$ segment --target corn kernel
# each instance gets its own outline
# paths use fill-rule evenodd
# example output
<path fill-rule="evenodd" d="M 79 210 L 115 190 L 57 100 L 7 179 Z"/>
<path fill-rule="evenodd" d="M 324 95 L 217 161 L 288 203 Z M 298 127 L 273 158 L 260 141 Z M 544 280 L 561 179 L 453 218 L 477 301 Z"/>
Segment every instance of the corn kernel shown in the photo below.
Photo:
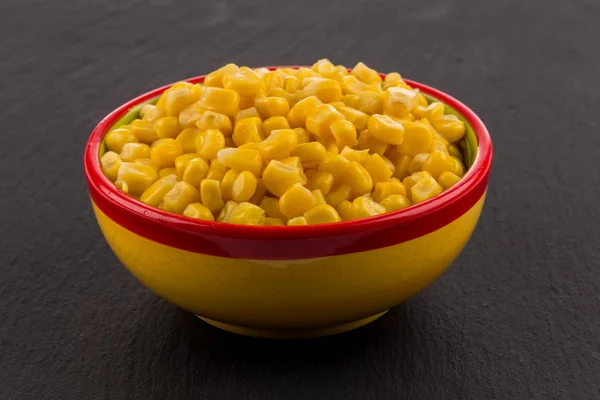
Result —
<path fill-rule="evenodd" d="M 257 117 L 249 117 L 251 118 L 246 118 L 236 121 L 233 136 L 233 140 L 236 146 L 241 146 L 246 143 L 251 142 L 257 142 L 257 143 L 262 141 L 261 133 L 261 129 L 262 121 Z"/>
<path fill-rule="evenodd" d="M 241 67 L 236 73 L 224 75 L 222 80 L 224 88 L 234 90 L 241 96 L 254 96 L 262 90 L 266 90 L 264 84 L 260 76 L 254 71 L 245 67 Z"/>
<path fill-rule="evenodd" d="M 382 157 L 389 148 L 389 144 L 379 140 L 370 133 L 369 130 L 363 130 L 359 135 L 357 142 L 357 148 L 362 150 L 366 150 L 374 154 L 378 154 Z"/>
<path fill-rule="evenodd" d="M 266 160 L 270 160 L 274 159 L 279 160 L 283 158 L 288 157 L 297 144 L 297 140 L 296 133 L 290 129 L 279 129 L 277 130 L 273 130 L 267 138 L 263 140 L 260 144 L 259 150 L 263 159 Z"/>
<path fill-rule="evenodd" d="M 111 181 L 115 181 L 117 178 L 118 172 L 122 162 L 121 157 L 116 153 L 111 151 L 107 151 L 101 158 L 101 162 L 102 168 L 105 174 Z"/>
<path fill-rule="evenodd" d="M 285 158 L 278 160 L 285 164 L 293 166 L 299 169 L 302 169 L 302 163 L 299 157 L 294 156 Z"/>
<path fill-rule="evenodd" d="M 280 196 L 295 184 L 302 182 L 301 171 L 300 169 L 294 166 L 286 164 L 276 160 L 271 160 L 263 172 L 263 182 L 268 191 L 277 196 Z"/>
<path fill-rule="evenodd" d="M 348 147 L 344 147 L 340 154 L 350 161 L 355 161 L 361 164 L 362 166 L 366 162 L 369 157 L 369 153 L 368 150 L 358 150 L 352 149 Z"/>
<path fill-rule="evenodd" d="M 280 97 L 286 99 L 288 102 L 290 107 L 293 107 L 298 101 L 298 99 L 295 93 L 290 93 L 285 90 L 282 88 L 275 88 L 268 92 L 269 96 L 276 97 Z"/>
<path fill-rule="evenodd" d="M 340 202 L 336 208 L 336 210 L 340 216 L 343 221 L 349 221 L 355 219 L 355 215 L 354 204 L 347 200 L 343 200 L 345 201 Z"/>
<path fill-rule="evenodd" d="M 357 134 L 355 126 L 349 121 L 345 120 L 339 120 L 334 122 L 330 126 L 330 130 L 336 142 L 338 148 L 342 149 L 347 146 L 352 147 L 357 144 Z"/>
<path fill-rule="evenodd" d="M 429 156 L 429 154 L 427 153 L 419 153 L 413 157 L 409 163 L 408 168 L 408 172 L 409 174 L 413 174 L 419 172 L 423 170 L 423 165 Z"/>
<path fill-rule="evenodd" d="M 331 190 L 325 197 L 327 204 L 332 205 L 330 206 L 337 207 L 342 201 L 351 199 L 352 190 L 351 186 L 345 183 L 339 185 Z"/>
<path fill-rule="evenodd" d="M 458 160 L 462 162 L 464 160 L 463 155 L 459 148 L 456 144 L 448 144 L 447 147 L 447 152 L 452 156 L 457 158 Z"/>
<path fill-rule="evenodd" d="M 139 142 L 147 144 L 151 144 L 159 138 L 154 127 L 153 122 L 146 120 L 135 120 L 131 122 L 131 131 L 137 138 Z"/>
<path fill-rule="evenodd" d="M 369 173 L 365 168 L 356 161 L 351 161 L 348 166 L 344 174 L 343 178 L 344 182 L 348 183 L 352 189 L 352 196 L 356 197 L 371 192 L 373 188 L 373 180 Z"/>
<path fill-rule="evenodd" d="M 334 178 L 332 174 L 328 172 L 316 171 L 309 177 L 306 185 L 308 189 L 313 190 L 320 190 L 323 195 L 327 195 L 331 190 L 333 186 L 334 182 Z"/>
<path fill-rule="evenodd" d="M 273 89 L 278 88 L 284 88 L 284 81 L 287 75 L 279 69 L 274 71 L 270 71 L 263 76 L 263 81 L 265 85 L 267 92 Z"/>
<path fill-rule="evenodd" d="M 286 117 L 290 109 L 289 103 L 286 99 L 279 97 L 265 97 L 263 98 L 257 98 L 254 106 L 260 115 L 261 118 L 266 119 L 276 116 L 281 116 Z"/>
<path fill-rule="evenodd" d="M 374 216 L 382 214 L 386 212 L 385 207 L 376 202 L 369 196 L 360 196 L 353 200 L 353 209 L 355 218 L 365 218 Z"/>
<path fill-rule="evenodd" d="M 325 144 L 326 149 L 327 153 L 335 154 L 339 154 L 339 148 L 335 141 L 333 140 L 327 140 Z"/>
<path fill-rule="evenodd" d="M 394 176 L 399 179 L 402 180 L 410 175 L 409 169 L 410 163 L 413 157 L 409 155 L 400 155 L 397 159 L 395 163 L 395 169 Z"/>
<path fill-rule="evenodd" d="M 147 188 L 142 194 L 140 198 L 140 201 L 146 204 L 154 207 L 158 207 L 163 201 L 164 196 L 171 190 L 178 181 L 175 175 L 169 175 L 164 177 L 160 178 Z"/>
<path fill-rule="evenodd" d="M 332 223 L 341 221 L 341 219 L 335 208 L 327 204 L 319 204 L 310 209 L 304 213 L 304 217 L 308 225 Z"/>
<path fill-rule="evenodd" d="M 344 96 L 342 100 L 346 105 L 353 108 L 365 113 L 373 115 L 376 114 L 381 114 L 383 111 L 382 102 L 380 93 L 364 91 L 357 94 Z"/>
<path fill-rule="evenodd" d="M 377 92 L 381 91 L 381 87 L 377 84 L 368 84 L 358 80 L 355 76 L 351 75 L 347 75 L 341 78 L 341 83 L 343 94 L 356 94 L 360 93 L 364 91 L 370 91 Z"/>
<path fill-rule="evenodd" d="M 460 177 L 449 171 L 445 171 L 440 174 L 440 175 L 437 180 L 438 180 L 438 183 L 442 186 L 444 190 L 446 190 L 458 183 L 460 179 Z"/>
<path fill-rule="evenodd" d="M 323 194 L 321 190 L 319 189 L 314 189 L 316 190 L 311 190 L 311 194 L 312 194 L 316 202 L 316 204 L 327 204 L 327 203 Z"/>
<path fill-rule="evenodd" d="M 281 219 L 277 218 L 265 217 L 265 221 L 264 225 L 267 226 L 285 226 L 285 224 Z"/>
<path fill-rule="evenodd" d="M 238 175 L 233 183 L 231 190 L 231 197 L 233 201 L 240 202 L 246 202 L 250 200 L 255 193 L 257 186 L 257 178 L 251 173 L 247 171 L 243 171 Z"/>
<path fill-rule="evenodd" d="M 381 83 L 382 79 L 380 75 L 374 70 L 368 67 L 364 63 L 360 62 L 353 67 L 351 74 L 355 76 L 360 80 L 366 83 Z"/>
<path fill-rule="evenodd" d="M 198 100 L 198 93 L 193 91 L 190 84 L 184 84 L 180 86 L 174 85 L 165 92 L 165 99 L 164 108 L 167 116 L 177 116 L 186 107 Z"/>
<path fill-rule="evenodd" d="M 454 172 L 455 166 L 454 159 L 447 153 L 437 151 L 432 153 L 428 155 L 427 159 L 422 164 L 421 170 L 426 171 L 430 173 L 434 179 L 437 179 L 442 172 L 447 171 Z"/>
<path fill-rule="evenodd" d="M 227 75 L 232 75 L 238 72 L 239 68 L 236 64 L 228 64 L 207 75 L 204 81 L 204 85 L 207 87 L 216 87 L 223 88 L 223 77 Z"/>
<path fill-rule="evenodd" d="M 204 91 L 201 101 L 202 106 L 209 110 L 224 114 L 230 117 L 234 117 L 240 109 L 240 96 L 236 91 L 228 89 L 223 89 L 215 87 L 207 87 Z"/>
<path fill-rule="evenodd" d="M 452 157 L 454 163 L 454 167 L 452 171 L 454 174 L 460 177 L 462 177 L 464 174 L 464 168 L 463 164 L 460 159 L 456 158 L 457 157 Z"/>
<path fill-rule="evenodd" d="M 260 176 L 262 168 L 262 159 L 259 152 L 257 150 L 244 148 L 229 148 L 218 151 L 217 158 L 222 165 L 240 172 L 247 170 L 256 176 Z"/>
<path fill-rule="evenodd" d="M 136 164 L 147 166 L 149 166 L 153 168 L 154 168 L 158 173 L 159 169 L 152 161 L 151 158 L 139 158 L 134 161 L 132 161 Z"/>
<path fill-rule="evenodd" d="M 432 122 L 440 119 L 443 118 L 445 109 L 444 104 L 439 102 L 434 102 L 425 108 L 425 118 Z"/>
<path fill-rule="evenodd" d="M 402 143 L 404 135 L 404 129 L 403 125 L 395 121 L 387 115 L 381 115 L 377 114 L 370 117 L 368 121 L 368 130 L 374 137 L 382 142 L 397 145 Z"/>
<path fill-rule="evenodd" d="M 201 203 L 213 213 L 219 212 L 224 206 L 224 202 L 221 190 L 221 183 L 216 180 L 207 179 L 203 179 L 200 184 L 200 199 Z"/>
<path fill-rule="evenodd" d="M 297 138 L 297 142 L 298 144 L 302 144 L 310 142 L 310 136 L 307 130 L 303 128 L 293 128 L 294 132 L 296 132 Z"/>
<path fill-rule="evenodd" d="M 299 216 L 287 221 L 287 226 L 301 226 L 308 225 L 307 221 L 304 216 Z"/>
<path fill-rule="evenodd" d="M 411 189 L 419 180 L 432 178 L 430 174 L 429 173 L 425 171 L 421 171 L 413 174 L 405 178 L 402 182 L 405 187 L 406 191 L 406 195 L 410 200 L 411 196 Z"/>
<path fill-rule="evenodd" d="M 201 157 L 197 157 L 192 159 L 188 162 L 182 175 L 182 179 L 186 182 L 195 187 L 199 187 L 202 181 L 205 177 L 208 171 L 209 167 L 207 163 Z"/>
<path fill-rule="evenodd" d="M 263 183 L 262 178 L 257 178 L 257 183 L 255 192 L 253 196 L 251 197 L 250 202 L 257 205 L 260 204 L 267 192 L 267 190 Z"/>
<path fill-rule="evenodd" d="M 422 123 L 427 126 L 433 135 L 434 140 L 438 140 L 443 142 L 445 144 L 449 144 L 448 140 L 438 133 L 427 118 L 423 118 L 418 121 L 418 122 Z"/>
<path fill-rule="evenodd" d="M 426 106 L 418 105 L 412 110 L 411 114 L 415 116 L 417 120 L 418 119 L 421 119 L 425 117 L 425 110 Z"/>
<path fill-rule="evenodd" d="M 316 107 L 306 118 L 306 127 L 308 131 L 316 135 L 321 140 L 325 140 L 332 136 L 330 126 L 331 124 L 342 119 L 343 115 L 332 106 L 327 104 L 323 104 Z"/>
<path fill-rule="evenodd" d="M 149 146 L 145 144 L 141 143 L 128 143 L 124 145 L 120 155 L 123 162 L 132 162 L 138 159 L 145 158 L 150 158 L 151 151 Z"/>
<path fill-rule="evenodd" d="M 115 182 L 115 187 L 116 187 L 122 191 L 127 194 L 129 193 L 129 189 L 127 183 L 123 181 L 117 180 Z"/>
<path fill-rule="evenodd" d="M 260 115 L 255 107 L 251 107 L 242 110 L 238 112 L 235 118 L 235 122 L 246 118 L 256 117 L 260 118 Z"/>
<path fill-rule="evenodd" d="M 229 216 L 229 222 L 234 224 L 253 225 L 265 225 L 265 211 L 259 207 L 255 205 L 250 203 L 245 202 L 239 204 L 231 213 Z"/>
<path fill-rule="evenodd" d="M 460 140 L 464 137 L 466 129 L 463 121 L 459 120 L 456 116 L 452 115 L 444 115 L 443 118 L 436 120 L 432 121 L 432 125 L 440 135 L 450 142 L 456 142 Z"/>
<path fill-rule="evenodd" d="M 159 178 L 162 178 L 171 175 L 175 175 L 176 177 L 176 172 L 175 168 L 170 167 L 168 168 L 163 168 L 159 170 L 158 174 Z"/>
<path fill-rule="evenodd" d="M 207 110 L 203 107 L 201 103 L 195 102 L 190 105 L 181 111 L 178 117 L 180 127 L 184 129 L 194 127 L 196 123 L 202 116 Z"/>
<path fill-rule="evenodd" d="M 387 212 L 391 212 L 405 208 L 410 206 L 411 204 L 410 200 L 405 196 L 401 194 L 393 194 L 384 198 L 380 203 L 384 207 Z"/>
<path fill-rule="evenodd" d="M 311 66 L 311 69 L 316 72 L 322 75 L 328 73 L 329 73 L 335 70 L 335 66 L 326 58 L 322 58 L 324 59 L 320 59 Z"/>
<path fill-rule="evenodd" d="M 316 199 L 309 189 L 305 188 L 301 183 L 296 183 L 287 190 L 281 196 L 279 200 L 279 208 L 281 212 L 286 218 L 290 219 L 301 215 L 316 205 Z"/>
<path fill-rule="evenodd" d="M 421 179 L 414 185 L 410 188 L 412 202 L 415 204 L 422 202 L 436 196 L 441 193 L 443 189 L 439 183 L 432 177 L 428 177 Z"/>
<path fill-rule="evenodd" d="M 196 121 L 196 127 L 202 131 L 207 131 L 211 129 L 219 130 L 224 136 L 231 136 L 232 132 L 232 125 L 231 121 L 229 117 L 223 114 L 218 113 L 211 111 L 207 111 L 202 114 L 199 120 Z"/>
<path fill-rule="evenodd" d="M 162 205 L 163 210 L 179 214 L 182 214 L 188 204 L 196 202 L 199 200 L 199 193 L 197 189 L 185 182 L 177 182 L 169 192 L 164 197 L 164 201 Z"/>
<path fill-rule="evenodd" d="M 285 221 L 287 218 L 281 213 L 278 199 L 273 198 L 271 197 L 265 196 L 259 204 L 261 209 L 265 210 L 266 216 L 268 217 L 281 219 Z"/>
<path fill-rule="evenodd" d="M 135 195 L 140 195 L 153 183 L 159 178 L 155 169 L 151 167 L 127 162 L 122 162 L 117 173 L 117 180 L 125 183 L 128 188 L 128 193 Z"/>
<path fill-rule="evenodd" d="M 183 150 L 184 153 L 192 153 L 196 152 L 195 141 L 199 134 L 200 134 L 200 130 L 194 127 L 195 128 L 185 128 L 179 133 L 175 139 L 176 141 Z"/>
<path fill-rule="evenodd" d="M 214 221 L 214 217 L 211 211 L 205 206 L 201 203 L 197 202 L 193 203 L 187 205 L 183 212 L 183 215 L 192 218 L 210 221 Z"/>
<path fill-rule="evenodd" d="M 364 164 L 364 167 L 374 182 L 384 182 L 391 178 L 393 171 L 389 168 L 387 164 L 381 156 L 377 154 L 371 154 Z"/>
<path fill-rule="evenodd" d="M 267 119 L 262 122 L 262 133 L 265 138 L 269 137 L 272 131 L 276 130 L 285 129 L 291 129 L 287 119 L 281 116 L 276 116 Z"/>
<path fill-rule="evenodd" d="M 218 223 L 219 222 L 226 222 L 226 223 L 230 222 L 230 218 L 231 214 L 235 208 L 237 208 L 239 204 L 237 202 L 231 201 L 227 201 L 221 210 L 217 218 Z"/>
<path fill-rule="evenodd" d="M 286 92 L 295 94 L 300 88 L 300 82 L 296 77 L 292 76 L 286 76 L 284 80 L 284 84 L 283 88 Z"/>
<path fill-rule="evenodd" d="M 406 117 L 418 104 L 417 93 L 413 90 L 400 87 L 390 87 L 381 94 L 381 97 L 384 113 L 391 116 L 398 117 Z"/>
<path fill-rule="evenodd" d="M 139 117 L 143 120 L 149 122 L 153 122 L 159 118 L 164 117 L 165 113 L 159 108 L 155 105 L 149 104 L 144 104 L 140 109 L 139 113 Z M 140 120 L 136 120 L 135 122 Z"/>
<path fill-rule="evenodd" d="M 197 154 L 193 153 L 187 153 L 179 156 L 175 158 L 174 163 L 177 176 L 180 179 L 182 179 L 183 175 L 188 163 L 193 159 L 198 158 L 200 157 Z"/>
<path fill-rule="evenodd" d="M 424 124 L 417 122 L 403 122 L 404 132 L 404 137 L 402 142 L 398 147 L 400 153 L 405 154 L 416 155 L 416 154 L 428 152 L 433 142 L 433 136 L 431 131 Z"/>
<path fill-rule="evenodd" d="M 402 78 L 400 74 L 396 72 L 391 72 L 393 73 L 388 73 L 384 78 L 384 85 L 396 82 L 402 80 Z"/>
<path fill-rule="evenodd" d="M 321 102 L 327 103 L 341 100 L 342 96 L 342 88 L 339 82 L 330 79 L 318 78 L 314 80 L 302 89 L 296 92 L 297 98 L 302 99 L 311 96 L 316 96 Z"/>
<path fill-rule="evenodd" d="M 220 150 L 224 149 L 225 145 L 225 139 L 223 134 L 219 130 L 213 129 L 207 130 L 205 135 L 200 134 L 196 139 L 195 143 L 196 147 L 196 152 L 201 156 L 206 159 L 211 159 L 215 157 Z"/>
<path fill-rule="evenodd" d="M 178 118 L 173 116 L 169 116 L 158 119 L 154 124 L 154 128 L 159 138 L 175 138 L 181 131 Z"/>
<path fill-rule="evenodd" d="M 226 201 L 232 200 L 232 195 L 233 185 L 240 173 L 240 172 L 232 169 L 227 171 L 221 181 L 221 190 L 223 199 Z"/>
<path fill-rule="evenodd" d="M 213 159 L 210 163 L 209 168 L 207 174 L 205 178 L 208 179 L 212 179 L 220 181 L 222 180 L 224 176 L 227 171 L 227 168 L 216 159 Z"/>
<path fill-rule="evenodd" d="M 369 115 L 363 112 L 348 106 L 342 105 L 335 108 L 344 116 L 346 120 L 350 121 L 355 127 L 359 132 L 367 128 L 368 118 L 369 120 Z"/>
<path fill-rule="evenodd" d="M 177 157 L 183 154 L 183 150 L 179 144 L 174 139 L 170 138 L 166 138 L 164 139 L 160 139 L 154 142 L 151 147 L 151 159 L 154 164 L 160 168 L 172 166 L 174 165 L 174 162 Z"/>
<path fill-rule="evenodd" d="M 372 194 L 373 199 L 378 202 L 380 202 L 385 198 L 393 194 L 406 195 L 406 190 L 403 184 L 399 180 L 394 178 L 395 179 L 385 182 L 378 182 L 375 184 L 375 188 Z"/>
<path fill-rule="evenodd" d="M 308 68 L 304 67 L 300 67 L 294 71 L 294 74 L 289 74 L 295 76 L 300 80 L 311 77 L 319 77 L 319 74 L 312 70 Z"/>
<path fill-rule="evenodd" d="M 331 174 L 334 178 L 336 180 L 340 179 L 344 174 L 350 162 L 343 156 L 338 154 L 328 153 L 324 156 L 322 163 L 319 164 L 318 169 L 319 172 L 327 172 Z"/>
<path fill-rule="evenodd" d="M 430 147 L 428 151 L 426 152 L 432 153 L 436 151 L 440 151 L 445 153 L 449 153 L 448 150 L 448 145 L 443 142 L 436 137 L 432 142 Z"/>
<path fill-rule="evenodd" d="M 308 115 L 312 113 L 315 109 L 323 103 L 315 96 L 309 96 L 299 101 L 292 107 L 288 113 L 287 118 L 289 122 L 289 125 L 293 128 L 305 127 Z"/>
<path fill-rule="evenodd" d="M 299 144 L 292 150 L 291 155 L 299 158 L 302 164 L 305 168 L 309 166 L 316 165 L 321 162 L 324 158 L 327 153 L 324 145 L 318 142 L 311 142 L 307 143 Z"/>
<path fill-rule="evenodd" d="M 117 153 L 121 153 L 124 145 L 128 143 L 135 143 L 140 142 L 136 136 L 133 132 L 128 129 L 118 128 L 113 130 L 106 134 L 105 139 L 105 143 L 108 150 Z"/>

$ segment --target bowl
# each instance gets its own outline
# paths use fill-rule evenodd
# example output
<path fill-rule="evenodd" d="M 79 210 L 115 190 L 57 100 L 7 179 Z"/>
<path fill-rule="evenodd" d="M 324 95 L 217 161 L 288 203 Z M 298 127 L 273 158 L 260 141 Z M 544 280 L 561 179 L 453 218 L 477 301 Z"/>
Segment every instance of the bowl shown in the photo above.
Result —
<path fill-rule="evenodd" d="M 444 272 L 464 248 L 476 225 L 484 204 L 492 158 L 492 146 L 488 131 L 476 114 L 458 100 L 434 88 L 408 80 L 409 84 L 431 99 L 442 101 L 448 112 L 458 116 L 467 125 L 465 161 L 469 169 L 459 183 L 432 199 L 399 211 L 364 219 L 323 225 L 287 227 L 246 226 L 196 220 L 152 208 L 120 192 L 103 174 L 98 158 L 106 151 L 103 139 L 107 132 L 134 119 L 143 104 L 156 102 L 159 95 L 171 85 L 153 90 L 126 103 L 109 114 L 94 129 L 85 148 L 84 167 L 93 209 L 104 237 L 119 260 L 141 283 L 164 299 L 195 314 L 206 322 L 224 330 L 250 336 L 277 338 L 300 338 L 324 336 L 351 330 L 372 322 L 392 308 L 424 289 Z M 202 76 L 187 80 L 193 83 L 204 82 Z"/>

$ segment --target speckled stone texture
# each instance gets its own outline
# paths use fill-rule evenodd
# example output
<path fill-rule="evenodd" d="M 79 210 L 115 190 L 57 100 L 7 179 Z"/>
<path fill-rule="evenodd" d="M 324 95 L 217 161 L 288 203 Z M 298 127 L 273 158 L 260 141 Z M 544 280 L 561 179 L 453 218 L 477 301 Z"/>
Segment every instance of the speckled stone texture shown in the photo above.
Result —
<path fill-rule="evenodd" d="M 599 220 L 600 99 L 599 0 L 529 1 L 422 0 L 414 2 L 357 0 L 275 2 L 142 0 L 1 0 L 0 5 L 0 227 L 0 399 L 424 399 L 537 399 L 600 400 L 600 227 Z M 336 337 L 302 342 L 276 342 L 244 338 L 220 332 L 151 294 L 121 267 L 105 243 L 93 217 L 82 172 L 82 152 L 91 129 L 107 113 L 130 98 L 162 84 L 205 73 L 228 62 L 254 66 L 310 63 L 322 56 L 350 66 L 360 60 L 381 71 L 396 71 L 451 93 L 478 112 L 493 134 L 495 160 L 486 207 L 472 240 L 451 269 L 430 288 L 366 328 Z"/>

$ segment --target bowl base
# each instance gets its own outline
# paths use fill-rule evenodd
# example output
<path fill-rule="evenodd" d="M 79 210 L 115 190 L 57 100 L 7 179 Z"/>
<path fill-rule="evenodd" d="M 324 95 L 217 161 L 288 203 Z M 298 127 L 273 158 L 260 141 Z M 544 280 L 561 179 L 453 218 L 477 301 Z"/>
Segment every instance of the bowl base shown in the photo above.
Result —
<path fill-rule="evenodd" d="M 203 317 L 197 315 L 198 318 L 213 326 L 226 331 L 241 335 L 261 338 L 282 339 L 299 339 L 323 337 L 342 333 L 353 330 L 366 325 L 376 320 L 388 312 L 387 310 L 380 313 L 354 321 L 332 326 L 316 328 L 303 329 L 289 328 L 279 329 L 275 328 L 269 329 L 254 328 L 228 324 Z"/>

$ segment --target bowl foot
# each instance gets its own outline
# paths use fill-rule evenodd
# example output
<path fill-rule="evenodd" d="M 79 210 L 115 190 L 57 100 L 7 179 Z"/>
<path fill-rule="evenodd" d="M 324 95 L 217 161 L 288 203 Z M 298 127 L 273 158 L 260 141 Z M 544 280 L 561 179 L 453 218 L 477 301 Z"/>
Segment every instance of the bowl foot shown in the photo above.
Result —
<path fill-rule="evenodd" d="M 313 338 L 333 335 L 353 330 L 368 324 L 379 318 L 390 310 L 387 310 L 380 313 L 354 321 L 332 326 L 326 327 L 304 329 L 298 328 L 289 328 L 279 329 L 275 328 L 269 329 L 254 328 L 228 324 L 203 317 L 197 315 L 198 318 L 211 325 L 220 329 L 237 334 L 247 336 L 263 338 L 284 339 L 292 339 Z"/>

